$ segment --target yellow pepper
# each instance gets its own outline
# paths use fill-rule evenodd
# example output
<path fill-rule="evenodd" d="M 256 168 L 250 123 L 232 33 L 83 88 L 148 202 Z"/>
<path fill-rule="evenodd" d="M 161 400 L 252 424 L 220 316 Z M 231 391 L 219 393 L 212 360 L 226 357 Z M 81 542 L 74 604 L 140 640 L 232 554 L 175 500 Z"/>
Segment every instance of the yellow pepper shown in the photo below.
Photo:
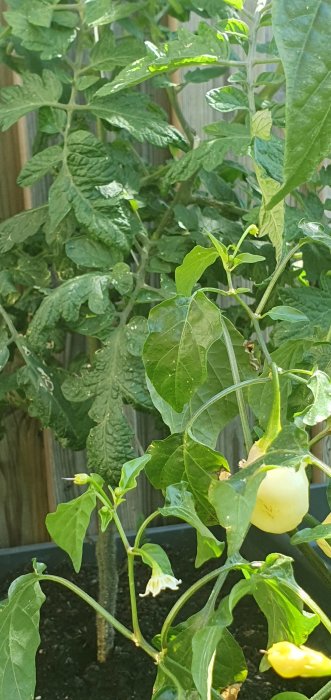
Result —
<path fill-rule="evenodd" d="M 331 545 L 323 538 L 318 540 L 317 539 L 317 544 L 327 556 L 331 558 Z M 325 519 L 322 524 L 325 525 L 327 524 L 331 524 L 331 513 L 329 513 L 329 514 Z"/>
<path fill-rule="evenodd" d="M 319 652 L 304 646 L 298 646 L 287 641 L 284 641 L 273 644 L 266 653 L 269 662 L 272 667 L 278 674 L 284 678 L 293 678 L 298 676 L 305 677 L 310 677 L 331 676 L 331 659 Z"/>

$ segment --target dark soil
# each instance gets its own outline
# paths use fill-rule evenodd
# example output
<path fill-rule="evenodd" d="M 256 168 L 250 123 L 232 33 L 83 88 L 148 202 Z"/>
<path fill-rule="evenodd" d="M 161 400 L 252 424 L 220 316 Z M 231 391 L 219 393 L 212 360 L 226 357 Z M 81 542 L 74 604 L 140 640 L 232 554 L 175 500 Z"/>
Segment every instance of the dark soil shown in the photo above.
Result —
<path fill-rule="evenodd" d="M 49 582 L 42 587 L 48 598 L 42 608 L 41 641 L 37 661 L 37 686 L 35 700 L 150 700 L 155 674 L 155 667 L 151 659 L 125 639 L 117 635 L 115 648 L 107 663 L 101 665 L 96 662 L 95 620 L 93 611 L 84 603 L 65 588 Z M 261 656 L 260 650 L 266 647 L 266 622 L 249 596 L 237 606 L 234 623 L 231 630 L 242 647 L 248 664 L 249 673 L 239 695 L 240 700 L 270 700 L 278 691 L 293 690 L 304 693 L 309 697 L 325 684 L 323 679 L 284 681 L 271 671 L 261 674 L 258 669 Z M 178 596 L 177 592 L 165 591 L 156 598 L 139 598 L 139 613 L 143 632 L 149 640 L 159 631 L 166 614 Z M 69 578 L 82 587 L 88 593 L 95 596 L 97 591 L 97 574 L 94 568 L 84 568 L 79 575 L 75 575 L 68 565 L 52 572 Z M 208 565 L 196 572 L 193 559 L 186 559 L 169 552 L 175 576 L 184 580 L 181 588 L 183 592 L 193 569 L 196 579 L 208 570 Z M 126 570 L 123 568 L 118 599 L 118 617 L 125 625 L 130 626 L 130 614 Z M 203 589 L 185 609 L 185 617 L 199 610 L 205 601 L 208 590 Z M 144 591 L 148 573 L 145 568 L 137 564 L 137 593 Z M 309 641 L 311 646 L 326 650 L 323 631 L 319 629 Z"/>

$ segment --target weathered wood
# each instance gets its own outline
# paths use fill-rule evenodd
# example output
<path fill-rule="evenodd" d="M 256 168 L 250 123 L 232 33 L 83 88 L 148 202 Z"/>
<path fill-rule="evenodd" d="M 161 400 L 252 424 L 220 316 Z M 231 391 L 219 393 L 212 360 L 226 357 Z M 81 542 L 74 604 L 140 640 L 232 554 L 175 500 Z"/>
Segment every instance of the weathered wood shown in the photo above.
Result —
<path fill-rule="evenodd" d="M 42 433 L 36 421 L 20 411 L 16 411 L 4 419 L 5 433 L 0 443 L 0 547 L 5 547 L 45 541 L 48 537 L 44 523 L 48 508 L 47 486 L 45 476 L 45 465 Z"/>

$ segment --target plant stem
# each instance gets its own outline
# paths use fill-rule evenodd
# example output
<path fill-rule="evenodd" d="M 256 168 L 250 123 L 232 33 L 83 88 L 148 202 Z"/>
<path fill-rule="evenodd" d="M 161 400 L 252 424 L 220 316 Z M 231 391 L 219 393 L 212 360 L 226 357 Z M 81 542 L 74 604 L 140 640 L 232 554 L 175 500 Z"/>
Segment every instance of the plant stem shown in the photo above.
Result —
<path fill-rule="evenodd" d="M 115 510 L 114 515 L 114 521 L 126 551 L 128 559 L 128 573 L 129 589 L 131 609 L 132 623 L 134 634 L 135 645 L 143 647 L 147 642 L 145 641 L 140 629 L 137 607 L 137 601 L 134 571 L 134 561 L 135 553 L 128 540 L 119 517 Z"/>
<path fill-rule="evenodd" d="M 221 567 L 207 574 L 188 588 L 176 602 L 168 614 L 162 626 L 160 638 L 162 648 L 166 647 L 167 637 L 170 628 L 174 620 L 182 608 L 191 597 L 201 588 L 220 575 L 223 571 L 223 567 Z"/>
<path fill-rule="evenodd" d="M 331 635 L 331 621 L 321 608 L 318 605 L 309 595 L 309 594 L 295 583 L 294 583 L 286 579 L 282 580 L 283 585 L 291 590 L 302 599 L 303 603 L 313 612 L 319 617 L 321 622 L 326 629 Z"/>
<path fill-rule="evenodd" d="M 242 244 L 246 238 L 251 232 L 252 230 L 256 232 L 257 232 L 257 227 L 252 224 L 247 227 L 243 233 L 234 249 L 233 254 L 234 259 L 240 250 Z"/>
<path fill-rule="evenodd" d="M 300 249 L 304 242 L 300 242 L 290 250 L 288 254 L 280 261 L 276 267 L 269 283 L 263 295 L 255 312 L 256 316 L 260 316 L 275 286 L 279 278 L 285 269 L 288 263 L 295 253 Z"/>
<path fill-rule="evenodd" d="M 241 216 L 249 211 L 229 202 L 221 202 L 212 198 L 208 197 L 198 196 L 196 197 L 194 196 L 189 198 L 189 203 L 198 205 L 199 206 L 209 206 L 213 208 L 219 209 L 223 213 L 228 213 Z"/>
<path fill-rule="evenodd" d="M 138 530 L 135 539 L 134 548 L 137 549 L 139 548 L 141 539 L 143 535 L 146 528 L 152 520 L 156 517 L 160 515 L 159 511 L 157 510 L 153 512 L 144 520 L 144 521 Z"/>
<path fill-rule="evenodd" d="M 312 463 L 314 464 L 321 469 L 321 471 L 325 473 L 330 479 L 331 477 L 331 468 L 330 466 L 326 464 L 316 456 L 312 454 L 311 453 Z"/>
<path fill-rule="evenodd" d="M 41 582 L 46 580 L 60 584 L 67 588 L 77 595 L 95 610 L 99 614 L 105 618 L 113 627 L 125 637 L 131 641 L 135 641 L 133 633 L 120 622 L 110 613 L 106 610 L 95 600 L 76 585 L 70 581 L 61 577 L 54 575 L 45 574 L 38 577 Z"/>
<path fill-rule="evenodd" d="M 262 384 L 266 383 L 270 381 L 270 377 L 258 377 L 242 381 L 238 384 L 235 384 L 219 392 L 214 396 L 209 399 L 206 403 L 201 406 L 191 418 L 188 423 L 185 431 L 190 433 L 192 426 L 199 416 L 212 405 L 226 396 L 232 393 L 238 389 L 246 388 L 246 387 L 257 384 Z"/>
<path fill-rule="evenodd" d="M 272 407 L 265 433 L 259 441 L 260 448 L 266 451 L 277 437 L 281 430 L 281 403 L 280 388 L 278 366 L 273 362 L 271 363 L 272 385 Z"/>
<path fill-rule="evenodd" d="M 134 632 L 135 642 L 137 646 L 141 646 L 141 643 L 143 639 L 143 636 L 141 632 L 139 623 L 137 607 L 137 600 L 135 584 L 134 569 L 134 553 L 128 549 L 127 553 L 128 559 L 128 571 L 129 589 L 131 609 L 132 624 Z"/>
<path fill-rule="evenodd" d="M 247 89 L 249 112 L 250 124 L 252 124 L 252 117 L 254 116 L 256 109 L 255 105 L 254 86 L 254 64 L 256 49 L 257 34 L 260 18 L 260 14 L 257 8 L 254 12 L 252 23 L 250 30 L 249 42 L 249 46 L 247 58 Z"/>
<path fill-rule="evenodd" d="M 309 449 L 327 436 L 331 434 L 331 427 L 330 425 L 313 437 L 308 443 Z"/>
<path fill-rule="evenodd" d="M 310 700 L 330 700 L 331 694 L 331 681 L 328 682 L 328 683 L 315 694 L 311 696 Z"/>
<path fill-rule="evenodd" d="M 268 349 L 256 315 L 250 308 L 242 298 L 237 293 L 236 297 L 238 301 L 247 314 L 251 320 L 259 343 L 262 351 L 265 357 L 266 361 L 269 366 L 272 364 L 272 359 Z"/>
<path fill-rule="evenodd" d="M 229 572 L 229 569 L 220 573 L 218 578 L 208 599 L 206 606 L 210 611 L 214 610 L 216 604 L 217 598 L 221 590 Z M 225 568 L 227 565 L 227 561 L 224 565 Z"/>
<path fill-rule="evenodd" d="M 127 553 L 131 550 L 131 546 L 127 538 L 126 534 L 124 530 L 121 522 L 117 513 L 115 509 L 113 516 L 114 521 L 125 549 Z"/>
<path fill-rule="evenodd" d="M 190 125 L 187 121 L 182 111 L 175 88 L 170 86 L 166 91 L 170 104 L 187 138 L 191 148 L 193 148 L 194 142 L 194 133 Z"/>
<path fill-rule="evenodd" d="M 233 381 L 238 386 L 235 390 L 240 418 L 243 432 L 245 445 L 247 453 L 248 453 L 253 443 L 250 430 L 247 413 L 246 406 L 241 388 L 238 387 L 240 383 L 240 376 L 237 362 L 230 334 L 225 321 L 221 313 L 221 322 L 224 340 L 229 360 Z"/>

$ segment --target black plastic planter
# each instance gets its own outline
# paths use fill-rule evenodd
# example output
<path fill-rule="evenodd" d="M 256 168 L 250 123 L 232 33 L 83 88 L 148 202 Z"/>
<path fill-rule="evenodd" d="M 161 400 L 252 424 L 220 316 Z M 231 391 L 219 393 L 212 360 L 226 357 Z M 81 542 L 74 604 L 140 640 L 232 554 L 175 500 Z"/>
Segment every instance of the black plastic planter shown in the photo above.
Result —
<path fill-rule="evenodd" d="M 250 561 L 264 559 L 269 552 L 278 552 L 291 556 L 294 560 L 294 567 L 297 580 L 307 591 L 324 609 L 326 613 L 331 614 L 331 593 L 326 584 L 320 580 L 318 573 L 310 564 L 297 548 L 291 546 L 287 535 L 269 535 L 252 526 L 242 550 L 242 554 Z M 46 564 L 50 570 L 67 560 L 67 555 L 53 543 L 42 543 L 0 550 L 0 575 L 2 579 L 17 575 L 29 566 L 33 557 Z M 189 525 L 171 525 L 147 529 L 147 538 L 162 545 L 170 545 L 176 551 L 183 552 L 183 556 L 187 557 L 194 553 L 196 544 L 196 537 L 195 532 Z M 324 519 L 329 512 L 329 508 L 326 495 L 326 487 L 322 485 L 311 486 L 310 509 L 311 513 L 320 520 Z M 95 539 L 91 538 L 84 544 L 84 564 L 95 564 Z M 325 562 L 330 566 L 330 559 L 324 556 L 320 549 L 316 547 L 316 551 Z M 133 541 L 134 533 L 128 533 L 129 540 Z M 118 540 L 118 548 L 120 553 L 122 546 Z M 218 533 L 221 539 L 223 533 Z"/>

